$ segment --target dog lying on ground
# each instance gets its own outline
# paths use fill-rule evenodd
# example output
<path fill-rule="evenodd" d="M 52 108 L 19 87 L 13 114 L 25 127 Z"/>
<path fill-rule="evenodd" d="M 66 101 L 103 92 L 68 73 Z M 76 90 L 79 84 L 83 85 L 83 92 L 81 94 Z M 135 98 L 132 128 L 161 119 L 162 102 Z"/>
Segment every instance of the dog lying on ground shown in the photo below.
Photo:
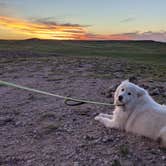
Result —
<path fill-rule="evenodd" d="M 166 147 L 166 107 L 165 105 L 161 105 L 155 102 L 145 89 L 142 88 L 132 83 L 127 80 L 124 80 L 118 87 L 115 92 L 114 97 L 115 110 L 113 111 L 113 115 L 111 115 L 100 113 L 97 117 L 96 115 L 95 120 L 99 121 L 105 125 L 107 127 L 111 128 L 115 128 L 138 134 L 143 136 L 148 137 L 154 140 L 159 140 L 162 145 L 162 146 Z"/>

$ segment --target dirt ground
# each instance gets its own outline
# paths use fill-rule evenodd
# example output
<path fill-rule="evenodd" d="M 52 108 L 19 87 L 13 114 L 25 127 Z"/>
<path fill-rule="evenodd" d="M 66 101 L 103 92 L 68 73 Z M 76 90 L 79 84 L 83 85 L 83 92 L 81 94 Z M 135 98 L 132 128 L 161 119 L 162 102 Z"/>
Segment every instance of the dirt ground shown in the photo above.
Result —
<path fill-rule="evenodd" d="M 111 166 L 131 166 L 135 165 L 162 166 L 166 166 L 166 150 L 160 147 L 158 143 L 146 138 L 127 133 L 114 129 L 108 129 L 98 122 L 93 119 L 99 112 L 110 113 L 113 111 L 113 107 L 88 104 L 73 107 L 65 105 L 63 100 L 9 87 L 0 86 L 0 165 L 5 166 Z M 12 57 L 8 58 L 4 56 L 0 58 L 0 80 L 3 80 L 34 88 L 61 95 L 103 102 L 113 102 L 113 93 L 117 85 L 123 80 L 131 76 L 135 76 L 138 80 L 137 83 L 147 89 L 156 100 L 161 103 L 166 103 L 166 90 L 165 73 L 156 74 L 155 66 L 129 62 L 122 59 L 113 59 L 110 57 L 74 57 L 70 56 L 30 57 L 31 58 Z"/>

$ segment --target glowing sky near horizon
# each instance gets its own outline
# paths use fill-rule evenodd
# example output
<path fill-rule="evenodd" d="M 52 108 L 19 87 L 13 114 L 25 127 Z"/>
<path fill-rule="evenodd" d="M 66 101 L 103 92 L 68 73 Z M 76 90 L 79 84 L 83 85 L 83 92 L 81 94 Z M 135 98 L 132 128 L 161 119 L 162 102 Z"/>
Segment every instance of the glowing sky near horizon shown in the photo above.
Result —
<path fill-rule="evenodd" d="M 166 42 L 166 9 L 165 11 L 166 4 L 166 0 L 138 0 L 140 1 L 132 0 L 90 0 L 60 0 L 21 0 L 0 0 L 0 39 L 25 39 L 30 38 L 53 39 L 60 39 L 64 40 L 68 39 L 77 40 L 153 40 Z"/>

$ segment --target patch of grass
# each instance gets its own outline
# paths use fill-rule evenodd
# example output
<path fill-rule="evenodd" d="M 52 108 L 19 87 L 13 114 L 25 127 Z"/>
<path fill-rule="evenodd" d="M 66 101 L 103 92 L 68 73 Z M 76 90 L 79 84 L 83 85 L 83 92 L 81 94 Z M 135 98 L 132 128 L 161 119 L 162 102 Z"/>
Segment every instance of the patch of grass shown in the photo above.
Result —
<path fill-rule="evenodd" d="M 163 43 L 151 41 L 67 41 L 45 40 L 33 40 L 11 41 L 5 41 L 1 40 L 0 43 L 0 51 L 25 51 L 42 55 L 69 55 L 80 56 L 78 55 L 85 56 L 110 56 L 116 58 L 127 58 L 128 60 L 146 63 L 148 63 L 153 64 L 151 63 L 160 64 L 166 64 L 166 43 Z"/>
<path fill-rule="evenodd" d="M 59 128 L 59 125 L 53 124 L 49 124 L 43 127 L 45 128 L 43 128 L 44 130 L 45 135 L 47 133 L 48 134 L 52 132 L 53 132 Z"/>
<path fill-rule="evenodd" d="M 51 120 L 55 120 L 56 119 L 56 115 L 53 113 L 46 113 L 42 115 L 41 115 L 39 119 L 41 121 L 46 119 Z"/>
<path fill-rule="evenodd" d="M 12 54 L 14 51 L 18 52 L 22 51 L 26 53 L 36 54 L 35 57 L 28 57 L 20 58 L 22 57 L 14 58 L 2 58 L 1 64 L 6 64 L 10 63 L 15 64 L 19 64 L 19 62 L 26 62 L 26 64 L 34 62 L 37 63 L 36 70 L 42 70 L 44 66 L 40 64 L 46 63 L 50 63 L 56 67 L 48 71 L 48 76 L 47 81 L 59 81 L 53 75 L 65 75 L 64 69 L 58 69 L 58 73 L 57 70 L 58 64 L 56 55 L 58 55 L 67 57 L 68 56 L 77 57 L 92 58 L 98 57 L 98 58 L 102 57 L 106 58 L 105 62 L 99 60 L 95 65 L 93 69 L 93 76 L 91 72 L 88 76 L 98 78 L 110 79 L 114 77 L 121 78 L 127 78 L 133 75 L 137 77 L 141 77 L 161 81 L 165 81 L 166 69 L 166 43 L 155 42 L 151 41 L 67 41 L 45 40 L 34 40 L 12 41 L 6 41 L 0 40 L 0 51 L 8 51 Z M 123 71 L 118 73 L 114 70 L 114 66 L 123 70 Z M 111 58 L 112 62 L 109 60 L 107 64 L 107 58 Z M 118 61 L 122 66 L 116 66 Z M 49 55 L 55 55 L 55 57 L 53 56 L 49 57 Z M 45 55 L 43 56 L 37 56 L 38 55 Z M 53 77 L 52 79 L 48 77 Z M 65 64 L 65 61 L 62 62 Z M 114 64 L 114 60 L 116 61 Z"/>
<path fill-rule="evenodd" d="M 129 153 L 129 149 L 127 145 L 122 145 L 119 147 L 119 151 L 122 156 L 127 156 Z"/>
<path fill-rule="evenodd" d="M 8 63 L 6 64 L 10 63 L 13 63 L 13 61 L 10 57 L 9 59 L 2 60 L 1 63 L 5 64 Z"/>
<path fill-rule="evenodd" d="M 113 160 L 113 162 L 111 166 L 121 166 L 121 164 L 119 160 L 118 159 L 114 159 L 116 160 Z"/>
<path fill-rule="evenodd" d="M 46 121 L 42 121 L 39 126 L 38 129 L 38 133 L 42 136 L 55 132 L 56 132 L 56 130 L 60 128 L 60 124 L 54 121 L 55 122 Z"/>
<path fill-rule="evenodd" d="M 166 153 L 166 148 L 162 147 L 160 147 L 160 150 L 165 153 Z"/>

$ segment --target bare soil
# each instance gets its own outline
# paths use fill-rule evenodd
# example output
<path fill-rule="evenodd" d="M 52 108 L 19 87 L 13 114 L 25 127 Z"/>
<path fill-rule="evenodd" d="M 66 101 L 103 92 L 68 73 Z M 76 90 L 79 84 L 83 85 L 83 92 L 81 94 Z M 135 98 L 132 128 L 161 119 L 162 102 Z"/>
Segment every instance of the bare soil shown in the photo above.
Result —
<path fill-rule="evenodd" d="M 110 113 L 114 110 L 112 107 L 88 104 L 73 107 L 65 105 L 63 100 L 5 86 L 0 86 L 0 165 L 5 166 L 108 166 L 112 165 L 117 166 L 131 166 L 135 165 L 162 166 L 166 166 L 166 150 L 160 147 L 158 143 L 146 138 L 114 129 L 107 129 L 101 124 L 95 121 L 94 118 L 99 112 Z M 133 76 L 137 78 L 137 83 L 147 89 L 156 100 L 161 103 L 166 103 L 166 90 L 165 73 L 156 71 L 156 66 L 144 64 L 129 62 L 124 59 L 114 59 L 110 57 L 93 57 L 55 56 L 43 57 L 31 56 L 30 58 L 21 56 L 0 56 L 0 80 L 3 80 L 38 89 L 57 94 L 79 98 L 103 102 L 113 102 L 113 93 L 117 85 L 123 80 L 129 77 Z"/>

